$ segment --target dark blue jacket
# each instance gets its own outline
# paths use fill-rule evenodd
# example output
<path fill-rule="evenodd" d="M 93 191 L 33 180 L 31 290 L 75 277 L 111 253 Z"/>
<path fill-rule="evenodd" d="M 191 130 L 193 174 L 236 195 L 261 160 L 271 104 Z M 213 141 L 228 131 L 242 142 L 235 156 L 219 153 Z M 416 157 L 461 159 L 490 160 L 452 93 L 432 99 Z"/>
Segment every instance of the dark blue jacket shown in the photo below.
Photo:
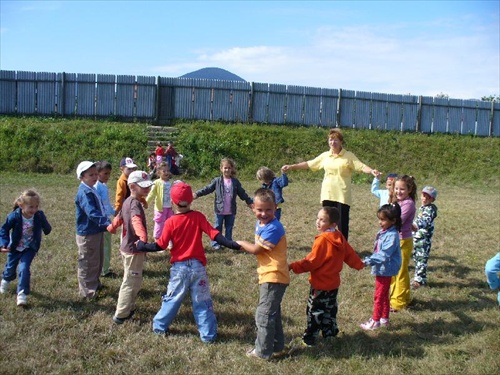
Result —
<path fill-rule="evenodd" d="M 283 197 L 282 190 L 284 187 L 288 186 L 288 178 L 287 176 L 284 172 L 280 177 L 276 177 L 272 180 L 270 184 L 266 184 L 264 183 L 262 184 L 262 188 L 266 188 L 271 190 L 274 192 L 276 199 L 275 203 L 278 204 L 282 203 L 285 201 Z"/>
<path fill-rule="evenodd" d="M 75 199 L 76 211 L 76 234 L 80 236 L 91 235 L 107 231 L 107 226 L 112 223 L 111 222 L 106 214 L 103 210 L 104 210 L 102 202 L 95 189 L 93 189 L 81 182 Z"/>
<path fill-rule="evenodd" d="M 11 251 L 15 251 L 22 237 L 23 227 L 22 213 L 19 207 L 8 214 L 6 221 L 0 229 L 0 247 L 10 248 Z M 42 231 L 46 236 L 51 232 L 52 228 L 47 219 L 43 211 L 38 211 L 34 214 L 33 221 L 33 237 L 29 247 L 33 250 L 38 251 L 41 243 Z"/>

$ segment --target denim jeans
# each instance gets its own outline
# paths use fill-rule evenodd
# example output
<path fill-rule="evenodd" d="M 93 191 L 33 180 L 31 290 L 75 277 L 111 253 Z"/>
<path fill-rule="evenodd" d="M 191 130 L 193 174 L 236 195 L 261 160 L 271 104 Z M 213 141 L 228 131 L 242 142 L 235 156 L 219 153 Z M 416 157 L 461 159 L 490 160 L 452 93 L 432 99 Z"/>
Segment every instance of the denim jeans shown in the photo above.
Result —
<path fill-rule="evenodd" d="M 19 264 L 19 282 L 17 286 L 17 293 L 23 291 L 27 296 L 30 292 L 30 266 L 37 252 L 32 249 L 28 248 L 21 252 L 14 250 L 10 251 L 7 256 L 7 262 L 5 266 L 2 278 L 7 281 L 13 281 L 16 277 L 16 270 Z"/>
<path fill-rule="evenodd" d="M 185 261 L 175 262 L 171 268 L 169 281 L 166 294 L 162 298 L 162 304 L 160 309 L 153 319 L 153 332 L 160 333 L 168 332 L 169 327 L 173 320 L 176 316 L 185 296 L 189 292 L 191 297 L 193 313 L 202 342 L 213 342 L 217 334 L 217 323 L 213 308 L 207 273 L 201 261 L 190 259 Z"/>
<path fill-rule="evenodd" d="M 257 329 L 257 337 L 255 343 L 255 350 L 257 355 L 262 358 L 269 359 L 273 352 L 281 352 L 284 348 L 284 337 L 281 314 L 281 302 L 288 285 L 279 283 L 264 283 L 259 285 L 260 296 L 259 303 L 255 314 L 255 318 Z"/>
<path fill-rule="evenodd" d="M 232 240 L 232 236 L 235 219 L 235 215 L 222 215 L 216 214 L 216 217 L 214 226 L 222 235 L 223 231 L 223 224 L 225 227 L 225 235 L 224 235 L 228 240 Z M 216 240 L 211 242 L 212 247 L 217 244 Z"/>

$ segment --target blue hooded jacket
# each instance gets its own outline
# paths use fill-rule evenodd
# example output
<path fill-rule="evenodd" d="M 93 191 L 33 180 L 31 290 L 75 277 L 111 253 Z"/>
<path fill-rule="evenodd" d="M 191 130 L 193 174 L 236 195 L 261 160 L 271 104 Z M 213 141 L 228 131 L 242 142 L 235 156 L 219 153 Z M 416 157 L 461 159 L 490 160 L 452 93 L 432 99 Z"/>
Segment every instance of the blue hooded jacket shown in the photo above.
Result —
<path fill-rule="evenodd" d="M 374 252 L 370 257 L 366 257 L 363 261 L 366 265 L 372 265 L 371 274 L 377 276 L 393 276 L 397 275 L 400 269 L 402 262 L 399 233 L 394 226 L 392 226 L 386 230 L 380 230 L 377 234 L 374 246 Z"/>

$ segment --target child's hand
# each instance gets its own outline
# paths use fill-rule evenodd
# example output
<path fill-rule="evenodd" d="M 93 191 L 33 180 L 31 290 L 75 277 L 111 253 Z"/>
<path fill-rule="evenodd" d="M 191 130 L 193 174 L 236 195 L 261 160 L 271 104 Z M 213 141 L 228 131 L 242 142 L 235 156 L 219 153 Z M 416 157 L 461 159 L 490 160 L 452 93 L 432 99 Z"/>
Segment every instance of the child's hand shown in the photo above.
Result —
<path fill-rule="evenodd" d="M 414 223 L 412 223 L 412 231 L 414 231 L 414 232 L 418 230 L 418 228 L 416 224 Z"/>
<path fill-rule="evenodd" d="M 0 252 L 2 253 L 6 253 L 10 252 L 10 249 L 5 247 L 1 247 L 3 248 L 0 248 Z"/>

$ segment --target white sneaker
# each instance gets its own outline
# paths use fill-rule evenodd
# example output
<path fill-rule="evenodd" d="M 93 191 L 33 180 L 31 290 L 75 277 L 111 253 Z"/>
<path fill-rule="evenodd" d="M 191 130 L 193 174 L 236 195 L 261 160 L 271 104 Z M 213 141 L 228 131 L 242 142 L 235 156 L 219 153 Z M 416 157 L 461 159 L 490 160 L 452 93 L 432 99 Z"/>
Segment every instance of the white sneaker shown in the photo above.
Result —
<path fill-rule="evenodd" d="M 387 319 L 385 318 L 381 318 L 380 321 L 380 326 L 383 327 L 388 327 L 390 324 L 390 322 L 388 318 Z"/>
<path fill-rule="evenodd" d="M 378 321 L 374 321 L 371 317 L 368 321 L 360 325 L 360 327 L 364 330 L 374 330 L 380 328 L 380 322 Z"/>
<path fill-rule="evenodd" d="M 26 306 L 27 304 L 27 296 L 24 292 L 24 290 L 23 290 L 19 292 L 17 296 L 17 306 Z"/>
<path fill-rule="evenodd" d="M 10 282 L 3 279 L 2 279 L 0 283 L 0 292 L 1 294 L 5 294 L 7 292 Z"/>

